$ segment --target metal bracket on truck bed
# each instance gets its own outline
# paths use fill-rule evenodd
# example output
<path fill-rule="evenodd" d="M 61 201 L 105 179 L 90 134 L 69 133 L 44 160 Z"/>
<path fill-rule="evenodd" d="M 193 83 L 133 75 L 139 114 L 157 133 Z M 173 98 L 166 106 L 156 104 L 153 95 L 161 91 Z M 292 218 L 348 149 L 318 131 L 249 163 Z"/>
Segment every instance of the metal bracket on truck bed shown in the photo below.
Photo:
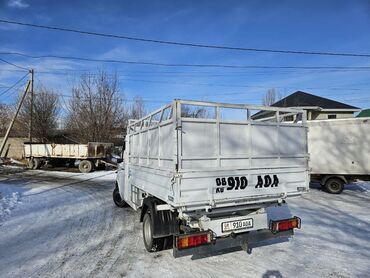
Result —
<path fill-rule="evenodd" d="M 167 204 L 158 204 L 160 205 L 156 205 L 156 210 L 159 211 L 163 211 L 167 210 L 174 211 L 175 209 L 175 208 Z"/>

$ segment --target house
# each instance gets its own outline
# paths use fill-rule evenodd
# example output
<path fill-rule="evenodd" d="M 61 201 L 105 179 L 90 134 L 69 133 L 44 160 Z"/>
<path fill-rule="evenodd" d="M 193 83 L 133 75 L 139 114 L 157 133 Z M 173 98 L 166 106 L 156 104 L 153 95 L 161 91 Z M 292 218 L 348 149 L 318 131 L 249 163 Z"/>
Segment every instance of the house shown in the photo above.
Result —
<path fill-rule="evenodd" d="M 361 111 L 357 116 L 358 117 L 370 117 L 370 109 L 365 109 Z"/>
<path fill-rule="evenodd" d="M 24 150 L 23 146 L 24 142 L 28 140 L 28 137 L 9 137 L 6 143 L 5 147 L 3 151 L 0 155 L 0 157 L 5 157 L 12 158 L 20 160 L 24 157 Z M 4 138 L 0 136 L 0 144 L 1 144 Z"/>
<path fill-rule="evenodd" d="M 298 91 L 282 99 L 271 105 L 271 106 L 276 107 L 283 107 L 298 108 L 303 109 L 307 111 L 307 119 L 310 120 L 336 119 L 343 118 L 353 118 L 355 112 L 358 112 L 362 109 L 350 105 L 326 98 L 300 91 Z M 268 112 L 262 111 L 264 112 L 259 112 L 252 116 L 252 118 L 257 119 L 262 118 L 267 116 Z"/>

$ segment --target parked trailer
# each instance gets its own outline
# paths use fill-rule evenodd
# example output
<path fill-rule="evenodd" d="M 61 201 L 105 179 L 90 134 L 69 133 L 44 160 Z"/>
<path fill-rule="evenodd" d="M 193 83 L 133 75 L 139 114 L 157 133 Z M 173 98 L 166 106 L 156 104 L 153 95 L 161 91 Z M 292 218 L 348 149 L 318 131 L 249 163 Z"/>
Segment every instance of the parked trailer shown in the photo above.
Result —
<path fill-rule="evenodd" d="M 176 100 L 139 120 L 130 123 L 126 131 L 124 161 L 118 168 L 116 186 L 113 192 L 113 200 L 118 207 L 129 206 L 135 210 L 141 209 L 140 220 L 143 224 L 143 233 L 144 245 L 149 252 L 161 250 L 173 240 L 174 257 L 199 252 L 207 252 L 219 248 L 241 246 L 248 251 L 254 242 L 272 238 L 293 236 L 293 228 L 300 228 L 300 218 L 284 214 L 287 210 L 286 200 L 308 191 L 309 180 L 308 166 L 306 114 L 303 110 L 195 101 Z M 261 110 L 273 111 L 274 116 L 267 119 L 253 120 L 250 115 Z M 299 114 L 303 121 L 296 123 L 283 123 L 284 116 Z"/>
<path fill-rule="evenodd" d="M 370 180 L 370 118 L 350 118 L 348 119 L 325 120 L 313 121 L 308 121 L 309 132 L 308 135 L 308 144 L 310 157 L 311 179 L 315 181 L 319 181 L 324 188 L 330 193 L 338 194 L 342 192 L 345 184 L 349 183 L 357 179 Z"/>
<path fill-rule="evenodd" d="M 111 159 L 113 144 L 111 143 L 90 142 L 87 144 L 54 144 L 32 143 L 24 143 L 24 154 L 28 161 L 28 167 L 31 169 L 37 169 L 46 163 L 53 165 L 64 164 L 69 163 L 72 167 L 76 160 L 80 161 L 79 166 L 79 170 L 84 173 L 91 172 L 96 167 L 103 167 L 106 160 Z"/>

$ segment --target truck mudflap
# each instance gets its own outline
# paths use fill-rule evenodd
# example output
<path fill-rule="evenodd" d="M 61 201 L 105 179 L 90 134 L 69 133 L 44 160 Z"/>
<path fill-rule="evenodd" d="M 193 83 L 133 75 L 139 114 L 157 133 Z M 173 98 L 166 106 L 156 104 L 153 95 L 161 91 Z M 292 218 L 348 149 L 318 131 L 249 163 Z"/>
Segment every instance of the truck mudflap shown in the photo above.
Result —
<path fill-rule="evenodd" d="M 176 245 L 176 235 L 175 237 L 173 249 L 173 255 L 175 258 L 192 255 L 197 256 L 211 256 L 229 250 L 242 249 L 250 253 L 251 253 L 252 248 L 259 246 L 267 245 L 271 244 L 271 240 L 274 240 L 274 243 L 288 241 L 291 236 L 295 235 L 293 229 L 288 230 L 279 232 L 273 232 L 269 229 L 262 229 L 264 230 L 245 232 L 246 233 L 232 234 L 227 237 L 216 238 L 209 244 L 187 249 L 178 249 Z"/>

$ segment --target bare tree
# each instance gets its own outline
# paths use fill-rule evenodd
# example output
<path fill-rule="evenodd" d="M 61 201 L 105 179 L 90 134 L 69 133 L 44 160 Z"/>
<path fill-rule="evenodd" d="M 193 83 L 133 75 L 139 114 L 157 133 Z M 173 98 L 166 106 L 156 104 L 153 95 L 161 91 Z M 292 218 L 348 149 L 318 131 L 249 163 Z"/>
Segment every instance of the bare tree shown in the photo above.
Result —
<path fill-rule="evenodd" d="M 81 76 L 78 82 L 72 90 L 72 97 L 68 104 L 68 111 L 66 119 L 66 127 L 79 142 L 98 141 L 110 141 L 118 135 L 121 135 L 124 131 L 124 122 L 127 117 L 123 104 L 123 99 L 119 91 L 119 87 L 117 75 L 112 76 L 101 70 L 98 75 L 85 74 Z"/>
<path fill-rule="evenodd" d="M 182 105 L 181 108 L 181 115 L 182 117 L 197 118 L 205 118 L 209 117 L 212 118 L 212 115 L 209 115 L 209 112 L 205 107 L 201 106 L 186 105 Z"/>
<path fill-rule="evenodd" d="M 141 96 L 135 96 L 132 103 L 129 107 L 129 109 L 128 113 L 129 119 L 139 119 L 145 116 L 146 113 L 144 101 Z"/>
<path fill-rule="evenodd" d="M 60 110 L 59 107 L 59 96 L 52 90 L 42 86 L 36 90 L 33 99 L 33 108 L 32 133 L 33 137 L 39 141 L 45 142 L 49 140 L 55 133 L 58 128 L 58 118 Z M 29 127 L 29 123 L 31 106 L 30 101 L 25 100 L 21 109 L 16 126 L 19 132 L 27 134 Z"/>
<path fill-rule="evenodd" d="M 0 103 L 0 136 L 2 136 L 5 134 L 6 130 L 7 129 L 10 122 L 11 113 L 11 109 L 8 105 Z"/>
<path fill-rule="evenodd" d="M 276 92 L 276 90 L 272 88 L 273 89 L 268 89 L 268 90 L 263 97 L 262 101 L 262 105 L 266 106 L 270 106 L 282 98 L 281 94 Z"/>

